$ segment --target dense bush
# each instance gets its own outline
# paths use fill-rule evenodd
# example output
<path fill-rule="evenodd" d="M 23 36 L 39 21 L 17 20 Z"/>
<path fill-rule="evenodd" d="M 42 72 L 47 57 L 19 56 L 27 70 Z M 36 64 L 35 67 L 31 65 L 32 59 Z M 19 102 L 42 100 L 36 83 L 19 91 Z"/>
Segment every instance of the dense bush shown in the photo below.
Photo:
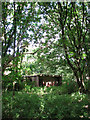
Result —
<path fill-rule="evenodd" d="M 4 93 L 2 97 L 2 104 L 3 102 L 2 107 L 2 112 L 3 118 L 12 118 L 13 117 L 12 110 L 12 104 L 13 106 L 12 101 L 13 103 L 12 96 L 12 92 L 7 93 L 9 92 L 5 93 Z"/>
<path fill-rule="evenodd" d="M 38 95 L 34 93 L 32 94 L 23 92 L 16 92 L 14 97 L 13 97 L 11 92 L 7 93 L 6 92 L 3 96 L 3 118 L 11 118 L 18 119 L 16 118 L 24 119 L 22 118 L 28 119 L 26 118 L 33 119 L 38 119 L 40 120 L 45 119 L 49 120 L 49 119 L 53 120 L 51 119 L 63 120 L 67 118 L 71 119 L 72 118 L 77 118 L 76 120 L 80 119 L 80 117 L 82 117 L 86 119 L 88 119 L 89 115 L 89 107 L 88 107 L 90 104 L 89 97 L 87 95 L 83 94 L 81 94 L 78 92 L 70 94 L 66 94 L 60 95 L 56 94 L 56 95 L 51 93 L 47 94 L 38 94 Z"/>
<path fill-rule="evenodd" d="M 43 104 L 44 108 L 43 115 L 41 115 L 45 118 L 50 119 L 54 118 L 55 119 L 60 119 L 71 118 L 75 118 L 80 119 L 78 118 L 82 117 L 87 119 L 89 116 L 88 110 L 88 106 L 90 102 L 89 100 L 88 102 L 88 98 L 87 96 L 83 94 L 83 95 L 79 93 L 74 93 L 76 94 L 68 95 L 69 94 L 63 95 L 55 95 L 49 94 L 51 95 L 45 95 L 44 98 L 44 106 Z"/>
<path fill-rule="evenodd" d="M 40 102 L 39 97 L 35 94 L 31 95 L 25 94 L 21 95 L 23 94 L 17 94 L 15 98 L 14 96 L 13 109 L 13 117 L 16 118 L 27 118 L 25 117 L 30 118 L 38 118 L 38 117 L 40 113 L 40 109 L 39 111 L 40 106 Z"/>
<path fill-rule="evenodd" d="M 47 95 L 49 96 L 45 95 L 44 98 L 45 102 L 44 109 L 42 117 L 49 119 L 53 119 L 51 118 L 56 119 L 62 119 L 70 116 L 70 110 L 71 112 L 70 107 L 70 96 L 64 95 L 55 95 L 57 96 L 50 94 L 52 95 Z"/>
<path fill-rule="evenodd" d="M 19 119 L 24 118 L 38 118 L 38 117 L 40 113 L 40 109 L 39 111 L 40 107 L 40 100 L 39 100 L 40 98 L 35 94 L 30 95 L 26 93 L 16 93 L 15 96 L 12 96 L 11 92 L 8 93 L 3 96 L 3 109 L 2 114 L 3 112 L 3 118 L 11 118 L 13 117 L 14 119 L 21 118 Z"/>
<path fill-rule="evenodd" d="M 68 82 L 64 85 L 67 90 L 67 91 L 69 94 L 74 92 L 78 91 L 78 87 L 76 82 L 75 81 L 71 81 L 69 82 Z"/>

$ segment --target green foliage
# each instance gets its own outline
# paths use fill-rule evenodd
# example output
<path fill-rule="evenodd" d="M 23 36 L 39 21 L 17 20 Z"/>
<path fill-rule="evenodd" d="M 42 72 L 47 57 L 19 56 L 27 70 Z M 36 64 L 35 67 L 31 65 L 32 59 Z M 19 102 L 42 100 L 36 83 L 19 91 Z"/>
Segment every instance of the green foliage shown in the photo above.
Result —
<path fill-rule="evenodd" d="M 25 118 L 26 119 L 54 119 L 61 120 L 65 119 L 65 120 L 69 118 L 70 119 L 72 119 L 77 118 L 74 120 L 79 119 L 83 116 L 83 118 L 88 120 L 89 115 L 89 107 L 90 103 L 89 96 L 85 94 L 81 94 L 78 92 L 70 94 L 65 94 L 61 95 L 57 94 L 53 94 L 48 92 L 47 94 L 38 94 L 37 96 L 37 92 L 32 94 L 23 92 L 16 92 L 14 97 L 13 95 L 12 97 L 12 92 L 8 92 L 3 94 L 3 109 L 2 107 L 3 113 L 2 111 L 3 118 L 7 118 L 8 117 L 12 118 L 16 120 L 17 118 L 21 119 Z M 39 88 L 34 88 L 37 89 Z"/>
<path fill-rule="evenodd" d="M 13 103 L 12 98 L 12 92 L 6 92 L 8 93 L 4 93 L 2 97 L 2 107 L 3 119 L 4 117 L 11 118 L 13 117 L 12 110 L 12 104 L 13 106 L 12 101 Z"/>
<path fill-rule="evenodd" d="M 79 90 L 77 86 L 77 83 L 73 81 L 68 83 L 63 83 L 63 85 L 59 86 L 54 86 L 48 87 L 44 86 L 43 88 L 41 87 L 37 88 L 36 86 L 35 88 L 32 82 L 30 85 L 26 85 L 25 89 L 22 91 L 26 90 L 24 91 L 34 93 L 45 95 L 43 94 L 51 94 L 56 95 L 56 94 L 60 95 L 65 94 L 70 94 L 74 92 L 77 92 Z"/>
<path fill-rule="evenodd" d="M 36 95 L 35 94 L 31 95 L 25 93 L 21 94 L 23 93 L 16 93 L 14 97 L 11 96 L 13 95 L 9 92 L 10 93 L 5 94 L 5 96 L 3 96 L 3 118 L 7 117 L 6 118 L 10 117 L 11 118 L 13 117 L 14 119 L 21 118 L 19 119 L 26 118 L 38 118 L 39 112 L 40 114 L 39 110 L 40 104 L 39 97 Z"/>
<path fill-rule="evenodd" d="M 32 36 L 30 36 L 28 32 L 31 31 L 32 31 L 32 27 L 33 28 L 33 32 L 34 30 L 32 22 L 38 21 L 39 18 L 37 14 L 37 17 L 33 15 L 36 13 L 34 8 L 36 7 L 36 3 L 29 3 L 25 2 L 25 3 L 20 2 L 19 4 L 19 2 L 7 3 L 8 2 L 4 3 L 3 1 L 2 6 L 2 33 L 4 38 L 2 42 L 2 67 L 3 65 L 2 71 L 4 72 L 10 63 L 11 62 L 19 55 L 16 54 L 20 54 L 22 57 L 22 55 L 32 38 Z M 29 11 L 28 9 L 29 6 Z M 29 41 L 26 40 L 28 39 Z"/>
<path fill-rule="evenodd" d="M 81 116 L 86 117 L 86 118 L 90 116 L 89 108 L 90 102 L 89 96 L 90 98 L 90 96 L 86 95 L 87 94 L 82 94 L 78 92 L 77 93 L 73 93 L 71 96 L 72 103 L 75 105 L 72 106 L 72 110 L 73 109 L 71 113 L 73 117 L 77 117 L 76 116 L 78 117 Z"/>
<path fill-rule="evenodd" d="M 78 87 L 82 87 L 82 77 L 84 81 L 86 76 L 90 77 L 89 76 L 89 53 L 88 48 L 89 50 L 89 37 L 87 27 L 88 22 L 86 18 L 87 14 L 87 3 L 77 3 L 79 4 L 73 2 L 63 3 L 58 2 L 54 3 L 51 2 L 47 3 L 13 3 L 2 3 L 2 33 L 4 38 L 2 42 L 2 66 L 3 74 L 6 69 L 9 70 L 10 74 L 2 77 L 3 81 L 4 94 L 3 95 L 3 118 L 11 118 L 18 119 L 16 118 L 24 119 L 22 118 L 39 119 L 59 119 L 75 118 L 79 119 L 82 117 L 88 120 L 89 114 L 89 109 L 90 101 L 88 95 L 78 93 L 78 88 L 75 82 L 70 80 L 76 79 L 72 76 L 76 76 L 78 82 L 80 86 Z M 34 83 L 30 83 L 27 79 L 24 83 L 21 82 L 22 78 L 21 73 L 25 74 L 46 73 L 57 74 L 65 76 L 63 78 L 66 83 L 61 86 L 55 87 L 48 87 L 50 88 L 42 87 L 34 87 Z M 21 65 L 23 56 L 23 52 L 25 52 L 26 48 L 33 40 L 33 44 L 39 44 L 39 47 L 33 51 L 36 56 L 36 61 L 32 63 L 28 64 L 28 63 L 23 66 L 23 71 Z M 19 90 L 22 90 L 22 92 L 15 92 L 15 96 L 13 96 L 13 93 L 7 91 L 13 90 L 16 84 L 19 86 Z M 86 88 L 90 93 L 90 88 L 89 86 L 90 82 L 88 81 L 86 84 Z M 73 71 L 74 74 L 72 74 L 72 69 Z M 68 64 L 70 67 L 69 69 Z"/>
<path fill-rule="evenodd" d="M 68 81 L 70 82 L 66 82 L 65 86 L 69 94 L 70 94 L 74 92 L 78 91 L 79 88 L 78 87 L 76 82 L 74 81 Z"/>
<path fill-rule="evenodd" d="M 4 90 L 13 90 L 13 87 L 16 83 L 19 87 L 19 89 L 22 89 L 24 85 L 24 81 L 23 83 L 21 82 L 22 78 L 22 77 L 19 71 L 17 73 L 14 68 L 9 75 L 3 75 L 2 78 L 3 82 L 2 86 Z"/>
<path fill-rule="evenodd" d="M 44 116 L 48 119 L 53 119 L 51 118 L 56 119 L 63 119 L 65 116 L 65 118 L 69 116 L 70 116 L 70 109 L 69 104 L 70 106 L 70 100 L 69 96 L 65 95 L 59 95 L 61 96 L 57 95 L 51 95 L 53 94 L 46 96 L 44 96 L 45 102 L 44 109 L 45 109 L 43 113 L 43 117 Z"/>
<path fill-rule="evenodd" d="M 13 60 L 15 63 L 11 65 L 13 66 L 12 73 L 11 77 L 18 83 L 19 79 L 18 75 L 14 72 L 14 68 L 17 71 L 18 62 L 22 62 L 22 57 L 19 59 L 21 60 L 16 59 L 18 55 L 22 56 L 24 52 L 26 51 L 26 47 L 32 42 L 35 45 L 39 46 L 34 52 L 32 56 L 37 53 L 37 59 L 36 63 L 30 63 L 30 65 L 26 65 L 25 68 L 23 66 L 23 74 L 45 73 L 58 74 L 62 74 L 68 76 L 72 76 L 72 71 L 74 72 L 73 76 L 77 77 L 77 82 L 80 88 L 84 85 L 80 82 L 83 80 L 81 79 L 86 77 L 87 74 L 89 76 L 89 56 L 88 46 L 89 44 L 89 37 L 87 28 L 87 24 L 88 22 L 86 18 L 87 14 L 87 3 L 85 3 L 69 2 L 59 3 L 61 2 L 51 3 L 53 2 L 47 3 L 27 3 L 29 2 L 22 3 L 20 2 L 16 3 L 12 2 L 14 3 L 2 3 L 2 33 L 4 38 L 2 42 L 2 66 L 3 73 L 10 64 Z M 68 65 L 71 67 L 67 70 Z M 13 65 L 16 63 L 17 65 Z M 68 73 L 69 75 L 66 74 Z"/>
<path fill-rule="evenodd" d="M 20 61 L 21 56 L 19 56 L 12 61 L 12 66 L 8 67 L 5 72 L 9 74 L 7 75 L 3 75 L 2 78 L 3 82 L 2 87 L 5 91 L 10 90 L 20 90 L 24 88 L 25 84 L 25 82 L 22 82 L 22 77 L 21 73 L 22 67 Z"/>
<path fill-rule="evenodd" d="M 40 101 L 38 96 L 34 94 L 33 95 L 29 95 L 25 93 L 24 93 L 22 97 L 22 94 L 18 94 L 14 97 L 13 112 L 13 117 L 16 118 L 38 118 L 40 111 L 39 109 L 40 105 Z M 18 109 L 16 107 L 17 105 Z"/>

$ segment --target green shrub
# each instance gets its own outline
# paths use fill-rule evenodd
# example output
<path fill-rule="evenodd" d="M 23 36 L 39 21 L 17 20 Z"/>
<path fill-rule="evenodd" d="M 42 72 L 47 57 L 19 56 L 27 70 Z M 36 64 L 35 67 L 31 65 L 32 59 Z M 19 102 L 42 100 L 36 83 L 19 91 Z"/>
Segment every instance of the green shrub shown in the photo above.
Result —
<path fill-rule="evenodd" d="M 69 83 L 65 83 L 67 84 L 65 85 L 68 92 L 70 94 L 74 92 L 78 91 L 78 86 L 76 82 L 74 81 L 70 81 Z"/>
<path fill-rule="evenodd" d="M 4 93 L 2 97 L 2 117 L 5 118 L 12 118 L 13 117 L 12 110 L 13 101 L 12 96 L 12 92 L 6 92 L 8 93 Z"/>
<path fill-rule="evenodd" d="M 16 118 L 38 118 L 40 112 L 39 107 L 40 109 L 40 102 L 39 97 L 35 94 L 30 95 L 25 93 L 23 95 L 21 94 L 17 94 L 14 99 L 13 108 L 13 117 Z"/>
<path fill-rule="evenodd" d="M 90 96 L 86 95 L 87 94 L 82 94 L 78 92 L 74 93 L 71 95 L 71 97 L 72 108 L 71 115 L 72 117 L 76 117 L 80 118 L 78 117 L 83 116 L 83 118 L 89 119 L 87 118 L 90 117 L 89 109 L 90 101 L 89 96 L 90 98 Z"/>
<path fill-rule="evenodd" d="M 27 92 L 29 92 L 39 94 L 51 94 L 51 93 L 56 95 L 57 94 L 61 95 L 64 94 L 68 94 L 69 93 L 70 94 L 74 92 L 78 91 L 78 89 L 77 85 L 73 80 L 72 82 L 68 84 L 69 83 L 66 83 L 61 86 L 57 86 L 45 87 L 47 86 L 41 87 L 32 87 L 31 85 L 27 85 L 27 83 L 24 90 Z"/>
<path fill-rule="evenodd" d="M 64 95 L 56 95 L 56 96 L 52 94 L 48 95 L 44 95 L 44 99 L 43 97 L 44 101 L 45 104 L 44 105 L 44 110 L 42 114 L 42 117 L 49 119 L 61 119 L 67 116 L 67 117 L 70 116 L 69 105 L 70 100 L 70 96 Z"/>
<path fill-rule="evenodd" d="M 40 120 L 45 119 L 49 120 L 49 119 L 53 120 L 57 119 L 58 120 L 63 120 L 67 118 L 69 119 L 78 118 L 75 120 L 79 120 L 81 116 L 82 117 L 88 120 L 89 114 L 89 107 L 88 107 L 90 104 L 89 96 L 85 94 L 81 94 L 78 92 L 70 94 L 63 94 L 61 95 L 57 94 L 53 94 L 53 92 L 49 90 L 49 94 L 44 94 L 40 93 L 41 88 L 34 88 L 34 91 L 32 94 L 27 93 L 23 92 L 15 92 L 15 96 L 13 98 L 12 93 L 13 92 L 8 92 L 3 94 L 3 118 L 8 118 L 8 117 L 16 119 L 18 118 L 23 119 L 23 118 L 28 119 L 26 118 L 33 119 L 38 119 Z M 54 86 L 53 88 L 54 90 L 54 87 L 56 92 L 56 88 Z M 44 91 L 44 88 L 42 88 L 42 91 Z M 37 90 L 39 91 L 36 93 L 35 91 L 37 91 Z M 38 95 L 36 94 L 38 93 L 39 93 Z"/>
<path fill-rule="evenodd" d="M 38 95 L 34 94 L 30 95 L 26 93 L 23 93 L 23 95 L 20 91 L 19 93 L 15 93 L 15 95 L 13 98 L 12 95 L 9 93 L 5 94 L 3 97 L 3 118 L 8 118 L 8 117 L 12 118 L 12 117 L 16 119 L 19 118 L 38 118 L 40 112 L 39 108 L 40 110 L 40 97 L 39 99 Z"/>

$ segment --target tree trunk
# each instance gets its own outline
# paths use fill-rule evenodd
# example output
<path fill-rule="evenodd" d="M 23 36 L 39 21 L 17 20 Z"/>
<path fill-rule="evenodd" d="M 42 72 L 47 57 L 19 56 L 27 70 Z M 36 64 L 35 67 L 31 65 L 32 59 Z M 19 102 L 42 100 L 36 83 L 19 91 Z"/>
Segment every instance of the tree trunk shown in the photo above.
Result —
<path fill-rule="evenodd" d="M 83 76 L 81 79 L 79 75 L 76 74 L 78 73 L 74 73 L 74 74 L 76 77 L 77 82 L 79 89 L 81 93 L 86 93 L 86 91 L 83 80 Z"/>

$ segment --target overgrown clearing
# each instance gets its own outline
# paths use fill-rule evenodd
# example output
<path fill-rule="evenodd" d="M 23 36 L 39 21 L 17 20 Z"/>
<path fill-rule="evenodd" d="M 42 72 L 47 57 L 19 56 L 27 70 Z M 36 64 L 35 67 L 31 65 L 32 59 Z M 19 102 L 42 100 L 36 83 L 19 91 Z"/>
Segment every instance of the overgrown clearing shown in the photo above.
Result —
<path fill-rule="evenodd" d="M 25 120 L 44 120 L 42 119 L 49 120 L 86 120 L 90 119 L 90 79 L 90 45 L 89 41 L 90 33 L 89 29 L 90 27 L 90 2 L 76 2 L 78 1 L 72 2 L 65 2 L 2 2 L 2 20 L 1 24 L 2 28 L 2 44 L 2 51 L 0 51 L 2 55 L 2 94 L 3 92 L 2 99 L 2 120 L 18 120 L 16 119 Z M 50 77 L 43 77 L 46 79 L 42 79 L 39 74 L 43 74 Z M 23 80 L 23 76 L 32 76 L 31 80 L 26 77 Z M 37 85 L 39 87 L 34 87 Z M 54 76 L 56 76 L 54 80 Z"/>

